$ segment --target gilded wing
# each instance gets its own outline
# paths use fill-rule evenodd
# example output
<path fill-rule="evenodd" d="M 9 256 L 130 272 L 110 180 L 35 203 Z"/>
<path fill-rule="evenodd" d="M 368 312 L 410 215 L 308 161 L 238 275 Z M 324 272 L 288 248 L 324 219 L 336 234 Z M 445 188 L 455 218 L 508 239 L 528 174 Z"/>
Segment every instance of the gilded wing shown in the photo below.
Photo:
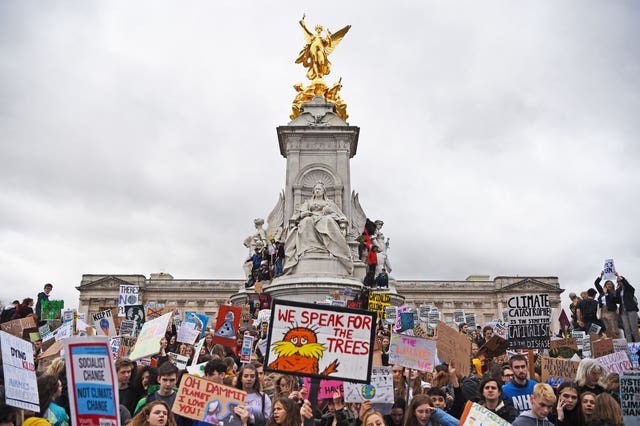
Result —
<path fill-rule="evenodd" d="M 304 19 L 303 19 L 299 21 L 299 22 L 303 30 L 303 34 L 305 41 L 305 45 L 309 45 L 313 39 L 314 35 L 306 26 Z"/>
<path fill-rule="evenodd" d="M 335 33 L 331 34 L 327 28 L 327 32 L 329 36 L 330 42 L 325 48 L 326 53 L 327 55 L 331 54 L 342 40 L 347 33 L 351 27 L 351 25 L 347 25 Z"/>

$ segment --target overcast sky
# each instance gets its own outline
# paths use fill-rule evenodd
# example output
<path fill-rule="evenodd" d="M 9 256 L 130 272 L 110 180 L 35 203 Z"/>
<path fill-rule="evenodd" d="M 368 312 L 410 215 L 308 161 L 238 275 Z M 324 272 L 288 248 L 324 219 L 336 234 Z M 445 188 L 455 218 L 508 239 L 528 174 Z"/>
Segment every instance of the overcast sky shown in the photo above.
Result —
<path fill-rule="evenodd" d="M 335 31 L 350 23 L 352 28 L 330 58 L 333 70 L 325 79 L 329 85 L 341 77 L 351 125 L 360 127 L 358 152 L 351 162 L 351 184 L 369 218 L 385 220 L 384 233 L 391 238 L 390 258 L 396 279 L 463 280 L 470 274 L 558 276 L 566 294 L 589 287 L 608 257 L 636 288 L 640 282 L 640 143 L 640 4 L 636 1 L 473 1 L 319 2 L 107 1 L 26 2 L 0 1 L 0 301 L 35 297 L 47 281 L 55 284 L 52 296 L 76 307 L 81 274 L 148 274 L 163 271 L 177 278 L 242 278 L 241 265 L 248 251 L 241 243 L 253 230 L 253 218 L 268 216 L 284 186 L 286 160 L 279 153 L 275 127 L 288 124 L 294 83 L 306 80 L 303 66 L 293 63 L 304 43 L 298 20 L 306 12 L 308 25 L 322 24 Z"/>

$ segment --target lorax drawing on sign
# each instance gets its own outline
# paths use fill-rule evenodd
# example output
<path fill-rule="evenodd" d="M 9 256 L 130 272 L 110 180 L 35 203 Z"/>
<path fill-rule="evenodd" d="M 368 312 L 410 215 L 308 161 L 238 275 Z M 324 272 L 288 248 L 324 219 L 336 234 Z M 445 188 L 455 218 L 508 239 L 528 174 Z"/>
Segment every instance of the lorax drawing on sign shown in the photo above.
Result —
<path fill-rule="evenodd" d="M 268 367 L 271 369 L 283 371 L 293 371 L 310 374 L 326 376 L 338 372 L 338 367 L 339 363 L 337 359 L 332 362 L 321 372 L 319 370 L 319 362 L 327 348 L 322 344 L 317 341 L 317 332 L 311 328 L 297 326 L 290 329 L 283 337 L 283 339 L 272 344 L 273 350 L 277 357 Z"/>

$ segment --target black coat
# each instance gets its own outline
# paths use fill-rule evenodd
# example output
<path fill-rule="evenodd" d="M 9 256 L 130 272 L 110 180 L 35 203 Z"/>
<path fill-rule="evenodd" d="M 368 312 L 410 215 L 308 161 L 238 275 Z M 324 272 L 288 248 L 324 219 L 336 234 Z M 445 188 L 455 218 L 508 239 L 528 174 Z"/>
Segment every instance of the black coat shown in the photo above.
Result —
<path fill-rule="evenodd" d="M 617 287 L 616 292 L 617 296 L 621 299 L 621 307 L 623 307 L 626 312 L 638 312 L 638 305 L 636 301 L 634 296 L 635 290 L 624 277 L 620 277 L 622 284 L 622 286 Z M 622 289 L 624 289 L 624 293 L 621 297 Z"/>

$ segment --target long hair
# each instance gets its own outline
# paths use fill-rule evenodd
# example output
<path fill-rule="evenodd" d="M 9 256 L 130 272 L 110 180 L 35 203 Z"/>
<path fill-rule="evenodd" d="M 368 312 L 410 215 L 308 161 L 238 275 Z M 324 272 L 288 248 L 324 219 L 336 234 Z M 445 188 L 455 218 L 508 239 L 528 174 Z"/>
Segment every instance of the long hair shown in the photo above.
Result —
<path fill-rule="evenodd" d="M 272 411 L 276 404 L 281 403 L 286 413 L 286 416 L 284 422 L 279 424 L 274 421 L 273 412 L 265 425 L 269 426 L 300 426 L 302 423 L 300 412 L 300 406 L 295 400 L 288 398 L 281 397 L 274 400 L 272 406 Z"/>
<path fill-rule="evenodd" d="M 140 411 L 131 421 L 128 425 L 131 426 L 149 426 L 149 422 L 148 420 L 151 412 L 154 406 L 161 405 L 167 410 L 167 426 L 177 426 L 176 422 L 170 408 L 167 403 L 162 400 L 157 400 L 149 403 L 144 406 Z"/>
<path fill-rule="evenodd" d="M 597 420 L 607 420 L 609 425 L 618 426 L 625 425 L 620 406 L 610 394 L 606 393 L 602 393 L 596 396 L 596 401 L 594 411 L 591 419 L 593 423 Z"/>
<path fill-rule="evenodd" d="M 573 426 L 584 426 L 584 417 L 582 413 L 580 396 L 580 392 L 576 383 L 570 381 L 566 381 L 559 385 L 556 391 L 558 398 L 560 400 L 562 392 L 568 389 L 573 390 L 576 394 L 578 398 L 575 406 L 573 410 L 563 409 L 565 418 L 564 422 Z M 557 404 L 554 404 L 552 411 L 555 416 L 557 416 Z"/>
<path fill-rule="evenodd" d="M 37 383 L 38 393 L 40 404 L 40 410 L 39 415 L 42 417 L 51 404 L 58 389 L 58 384 L 59 380 L 56 376 L 45 374 L 37 378 Z"/>
<path fill-rule="evenodd" d="M 299 385 L 296 377 L 289 375 L 282 375 L 278 377 L 274 385 L 274 398 L 284 398 L 288 397 L 291 392 L 298 390 Z M 289 390 L 285 392 L 280 385 L 282 381 L 286 382 L 289 386 Z"/>
<path fill-rule="evenodd" d="M 236 388 L 244 391 L 248 393 L 260 393 L 261 388 L 260 381 L 256 367 L 253 365 L 248 363 L 244 364 L 238 373 L 238 376 L 236 384 Z M 255 380 L 252 389 L 243 389 L 242 376 L 245 370 L 252 370 L 255 375 Z"/>
<path fill-rule="evenodd" d="M 606 378 L 606 370 L 596 359 L 586 358 L 580 361 L 576 374 L 576 382 L 579 388 L 585 385 L 587 378 L 592 372 L 596 372 L 599 376 L 598 383 L 599 385 L 604 387 L 605 384 L 604 381 Z"/>
<path fill-rule="evenodd" d="M 425 394 L 419 394 L 414 396 L 409 405 L 405 413 L 405 421 L 404 426 L 417 426 L 417 420 L 415 411 L 419 406 L 427 404 L 429 407 L 433 407 L 431 400 L 429 396 Z M 432 419 L 429 420 L 433 426 L 439 426 L 439 423 Z"/>

